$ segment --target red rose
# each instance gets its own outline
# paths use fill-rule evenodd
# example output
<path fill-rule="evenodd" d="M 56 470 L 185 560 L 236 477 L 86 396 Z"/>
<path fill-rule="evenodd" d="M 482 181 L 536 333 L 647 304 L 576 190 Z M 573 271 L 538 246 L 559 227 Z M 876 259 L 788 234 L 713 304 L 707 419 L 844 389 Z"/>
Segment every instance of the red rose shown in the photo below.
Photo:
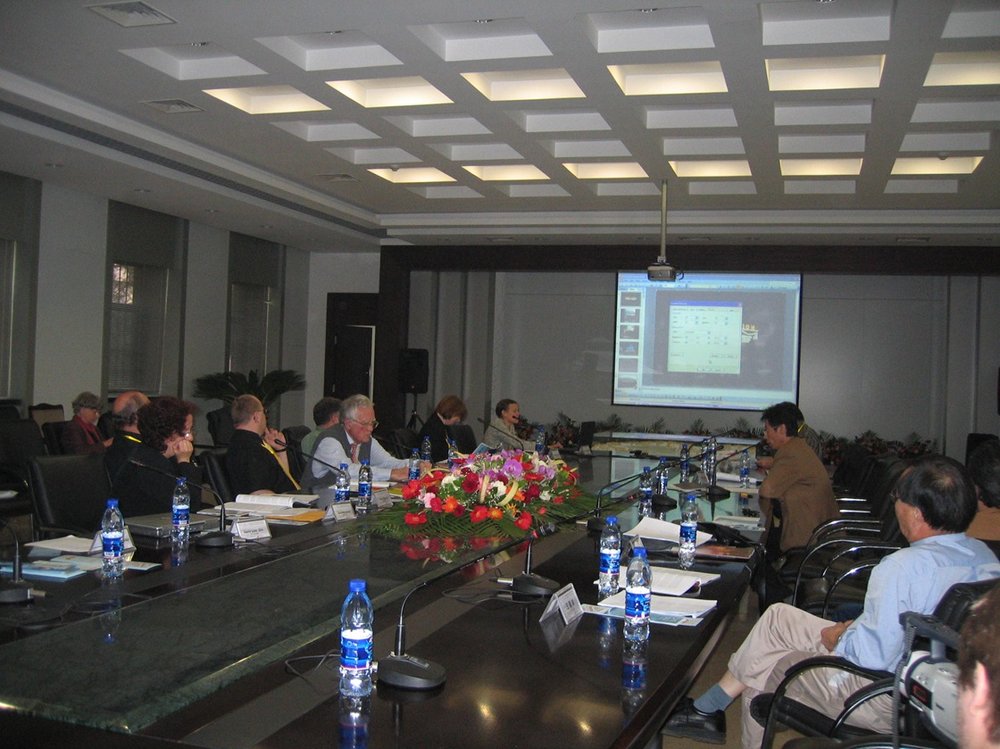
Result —
<path fill-rule="evenodd" d="M 443 506 L 443 502 L 439 497 L 435 496 L 430 500 L 430 509 L 434 512 L 438 513 L 442 512 Z"/>
<path fill-rule="evenodd" d="M 489 509 L 484 505 L 476 505 L 470 513 L 470 522 L 477 523 L 487 520 L 489 516 Z"/>
<path fill-rule="evenodd" d="M 480 488 L 480 479 L 477 473 L 467 473 L 462 482 L 462 489 L 467 493 L 477 492 Z"/>
<path fill-rule="evenodd" d="M 425 512 L 421 512 L 419 513 L 406 513 L 404 517 L 404 522 L 408 525 L 421 525 L 427 523 L 427 517 Z"/>
<path fill-rule="evenodd" d="M 403 486 L 401 494 L 404 499 L 411 500 L 418 497 L 421 489 L 421 485 L 419 480 L 413 480 L 408 482 L 405 486 Z"/>
<path fill-rule="evenodd" d="M 526 530 L 530 528 L 532 521 L 532 515 L 524 510 L 515 521 L 515 525 L 522 530 Z"/>

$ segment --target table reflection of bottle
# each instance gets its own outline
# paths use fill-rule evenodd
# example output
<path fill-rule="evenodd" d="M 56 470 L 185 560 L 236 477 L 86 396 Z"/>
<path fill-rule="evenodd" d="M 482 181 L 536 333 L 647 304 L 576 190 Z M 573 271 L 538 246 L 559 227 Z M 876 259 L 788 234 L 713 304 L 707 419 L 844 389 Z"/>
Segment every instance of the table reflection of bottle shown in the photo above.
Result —
<path fill-rule="evenodd" d="M 101 613 L 97 616 L 97 622 L 102 642 L 107 645 L 113 645 L 117 643 L 118 632 L 122 617 L 122 609 L 120 583 L 105 581 L 102 585 Z"/>
<path fill-rule="evenodd" d="M 611 654 L 615 642 L 617 638 L 617 624 L 615 618 L 608 616 L 599 616 L 598 641 L 598 663 L 603 668 L 609 668 L 611 661 Z"/>
<path fill-rule="evenodd" d="M 623 648 L 622 671 L 622 685 L 621 700 L 624 713 L 629 716 L 635 713 L 641 705 L 645 698 L 647 666 L 647 642 L 640 642 Z"/>
<path fill-rule="evenodd" d="M 341 696 L 339 704 L 339 749 L 367 749 L 368 743 L 368 729 L 371 706 L 370 696 L 351 697 Z"/>
<path fill-rule="evenodd" d="M 171 544 L 171 567 L 179 567 L 185 564 L 188 560 L 189 542 L 186 538 L 182 540 L 173 540 Z"/>

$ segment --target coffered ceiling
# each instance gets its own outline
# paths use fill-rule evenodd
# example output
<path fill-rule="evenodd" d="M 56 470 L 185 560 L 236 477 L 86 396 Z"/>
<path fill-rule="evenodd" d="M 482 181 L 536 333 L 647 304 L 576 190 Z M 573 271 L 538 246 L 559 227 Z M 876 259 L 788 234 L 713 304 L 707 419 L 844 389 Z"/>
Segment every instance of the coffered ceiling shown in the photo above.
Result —
<path fill-rule="evenodd" d="M 995 0 L 666 0 L 644 8 L 633 0 L 409 0 L 160 0 L 96 3 L 77 0 L 0 1 L 0 169 L 314 251 L 406 244 L 653 244 L 660 240 L 661 185 L 666 181 L 669 243 L 911 244 L 1000 246 L 1000 4 Z"/>

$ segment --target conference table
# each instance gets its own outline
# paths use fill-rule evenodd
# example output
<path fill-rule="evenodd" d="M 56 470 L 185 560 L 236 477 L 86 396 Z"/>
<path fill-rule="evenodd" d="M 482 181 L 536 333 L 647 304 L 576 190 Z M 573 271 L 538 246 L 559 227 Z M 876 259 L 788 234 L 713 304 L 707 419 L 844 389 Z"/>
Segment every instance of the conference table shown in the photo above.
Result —
<path fill-rule="evenodd" d="M 754 561 L 698 561 L 694 568 L 720 574 L 692 595 L 718 602 L 695 626 L 653 625 L 648 646 L 640 656 L 625 656 L 620 619 L 588 613 L 566 625 L 558 614 L 540 622 L 546 600 L 517 594 L 495 580 L 523 572 L 527 548 L 525 539 L 493 539 L 446 544 L 436 539 L 397 540 L 370 533 L 367 519 L 297 527 L 277 526 L 269 542 L 227 551 L 191 549 L 185 560 L 172 559 L 169 545 L 140 547 L 139 557 L 163 564 L 157 571 L 127 574 L 119 585 L 102 584 L 95 574 L 65 583 L 37 583 L 47 598 L 31 606 L 0 610 L 0 735 L 19 737 L 18 746 L 54 746 L 98 742 L 103 746 L 301 747 L 317 745 L 387 747 L 643 747 L 653 738 L 672 707 L 684 695 L 723 632 L 745 592 Z M 376 610 L 375 658 L 389 654 L 404 597 L 408 653 L 443 665 L 448 676 L 444 686 L 432 691 L 404 691 L 379 685 L 348 731 L 337 690 L 338 615 L 351 578 L 365 578 Z M 567 522 L 531 544 L 532 571 L 574 589 L 582 604 L 596 603 L 597 537 L 581 522 Z M 580 459 L 581 479 L 594 494 L 604 488 L 605 512 L 617 513 L 625 529 L 638 522 L 637 508 L 626 499 L 633 486 L 622 479 L 641 470 L 641 460 L 597 454 Z M 673 557 L 653 554 L 653 565 L 675 565 Z"/>

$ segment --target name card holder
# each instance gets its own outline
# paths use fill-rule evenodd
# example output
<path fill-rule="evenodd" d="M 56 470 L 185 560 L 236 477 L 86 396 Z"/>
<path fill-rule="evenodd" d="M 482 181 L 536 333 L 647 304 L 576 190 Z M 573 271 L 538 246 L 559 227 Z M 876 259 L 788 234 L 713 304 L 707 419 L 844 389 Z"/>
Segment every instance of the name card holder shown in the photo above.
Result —
<path fill-rule="evenodd" d="M 558 612 L 564 624 L 569 624 L 582 616 L 584 612 L 573 584 L 568 584 L 552 595 L 546 608 L 540 616 L 541 622 Z"/>
<path fill-rule="evenodd" d="M 272 537 L 267 521 L 263 518 L 245 518 L 240 518 L 234 519 L 231 525 L 230 532 L 235 538 L 250 541 L 268 540 Z"/>
<path fill-rule="evenodd" d="M 344 502 L 332 503 L 326 507 L 326 514 L 323 520 L 332 520 L 335 522 L 341 522 L 355 519 L 357 517 L 351 502 L 346 501 Z"/>

